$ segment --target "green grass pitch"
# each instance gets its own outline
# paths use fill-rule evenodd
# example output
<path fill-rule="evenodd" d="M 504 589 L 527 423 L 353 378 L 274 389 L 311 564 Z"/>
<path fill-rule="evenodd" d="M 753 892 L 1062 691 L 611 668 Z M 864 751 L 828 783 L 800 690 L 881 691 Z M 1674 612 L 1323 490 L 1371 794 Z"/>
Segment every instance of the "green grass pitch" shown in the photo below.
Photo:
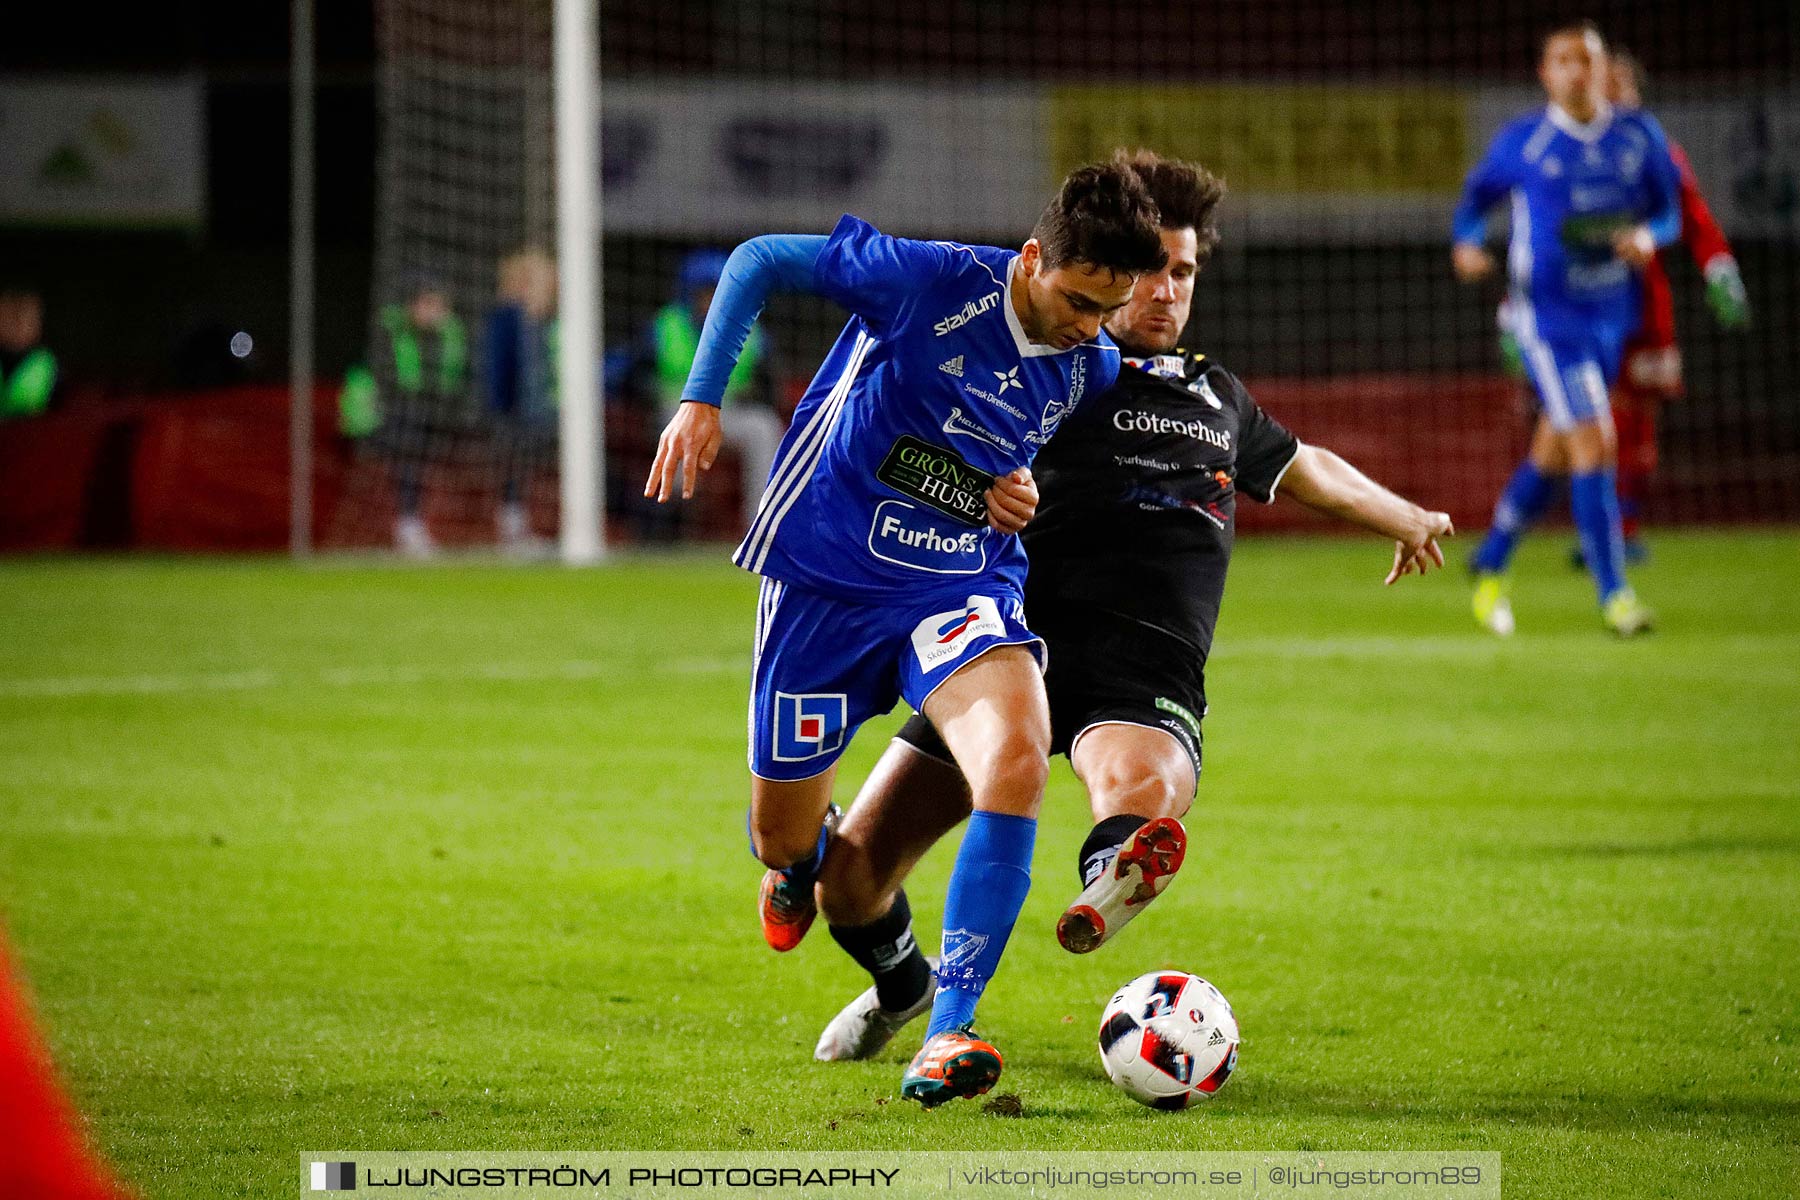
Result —
<path fill-rule="evenodd" d="M 1010 1061 L 999 1090 L 1021 1098 L 1018 1118 L 965 1103 L 927 1114 L 895 1098 L 911 1035 L 876 1063 L 815 1065 L 809 1055 L 822 1024 L 865 984 L 821 929 L 788 957 L 764 949 L 753 916 L 758 868 L 744 848 L 744 704 L 754 584 L 723 556 L 628 559 L 594 572 L 470 565 L 417 570 L 262 562 L 46 561 L 0 567 L 0 909 L 66 1076 L 101 1146 L 148 1197 L 288 1196 L 302 1148 L 427 1149 L 1482 1149 L 1502 1152 L 1508 1196 L 1770 1196 L 1800 1193 L 1800 536 L 1762 533 L 1660 535 L 1637 581 L 1664 628 L 1637 644 L 1609 640 L 1554 536 L 1529 545 L 1515 592 L 1521 633 L 1503 644 L 1477 631 L 1454 573 L 1379 587 L 1387 556 L 1375 542 L 1262 539 L 1240 546 L 1210 675 L 1207 764 L 1183 875 L 1150 913 L 1097 955 L 1072 959 L 1052 939 L 1088 822 L 1077 784 L 1059 761 L 1045 805 L 1034 887 L 982 1020 Z M 1214 1103 L 1180 1115 L 1144 1111 L 1104 1083 L 1093 1044 L 1099 1008 L 1118 982 L 1165 965 L 1203 973 L 1232 997 L 1245 1033 L 1240 1071 Z M 922 941 L 935 941 L 951 847 L 930 857 L 912 887 Z M 845 801 L 897 721 L 868 726 L 845 761 Z"/>

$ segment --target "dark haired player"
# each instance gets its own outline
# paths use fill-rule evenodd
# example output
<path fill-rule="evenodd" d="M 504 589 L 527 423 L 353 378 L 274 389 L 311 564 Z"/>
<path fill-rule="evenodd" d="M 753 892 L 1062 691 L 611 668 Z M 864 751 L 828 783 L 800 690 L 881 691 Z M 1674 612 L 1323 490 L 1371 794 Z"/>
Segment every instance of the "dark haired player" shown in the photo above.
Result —
<path fill-rule="evenodd" d="M 1233 542 L 1237 496 L 1268 502 L 1279 488 L 1309 507 L 1350 521 L 1397 541 L 1389 582 L 1443 562 L 1437 539 L 1453 532 L 1446 514 L 1426 511 L 1375 484 L 1329 450 L 1303 444 L 1258 407 L 1234 375 L 1204 356 L 1178 349 L 1198 271 L 1218 238 L 1211 219 L 1223 185 L 1198 166 L 1141 154 L 1119 160 L 1143 176 L 1160 212 L 1167 266 L 1138 280 L 1131 301 L 1105 324 L 1127 357 L 1117 384 L 1071 417 L 1036 462 L 1043 503 L 1022 536 L 1030 561 L 1026 611 L 1050 650 L 1048 685 L 1055 752 L 1065 753 L 1088 792 L 1095 825 L 1080 852 L 1081 892 L 1058 923 L 1058 938 L 1071 952 L 1088 952 L 1113 936 L 1167 885 L 1184 856 L 1186 836 L 1179 819 L 1192 804 L 1200 771 L 1204 676 Z M 932 968 L 915 944 L 902 881 L 923 854 L 970 811 L 968 786 L 926 715 L 907 722 L 831 839 L 817 898 L 835 940 L 874 977 L 874 985 L 830 1022 L 814 1053 L 821 1060 L 870 1058 L 930 1003 Z"/>
<path fill-rule="evenodd" d="M 968 778 L 974 811 L 945 900 L 947 961 L 925 1043 L 904 1077 L 902 1093 L 929 1105 L 988 1090 L 1001 1071 L 1000 1053 L 969 1031 L 978 999 L 1001 955 L 1028 888 L 1037 814 L 1048 769 L 1050 722 L 1041 674 L 1042 642 L 1023 621 L 1024 556 L 994 479 L 1021 472 L 1086 395 L 1112 386 L 1119 352 L 1100 332 L 1101 321 L 1128 301 L 1137 278 L 1164 265 L 1155 206 L 1134 172 L 1111 163 L 1072 172 L 1020 251 L 893 238 L 848 215 L 829 237 L 771 236 L 749 240 L 732 253 L 712 302 L 681 406 L 662 435 L 645 493 L 665 501 L 679 476 L 685 497 L 720 446 L 720 399 L 752 322 L 775 287 L 816 292 L 840 303 L 853 314 L 799 405 L 736 563 L 764 577 L 756 620 L 750 721 L 751 843 L 767 867 L 760 900 L 765 937 L 776 950 L 792 949 L 814 917 L 813 889 L 828 838 L 835 765 L 857 727 L 901 698 L 930 715 Z"/>

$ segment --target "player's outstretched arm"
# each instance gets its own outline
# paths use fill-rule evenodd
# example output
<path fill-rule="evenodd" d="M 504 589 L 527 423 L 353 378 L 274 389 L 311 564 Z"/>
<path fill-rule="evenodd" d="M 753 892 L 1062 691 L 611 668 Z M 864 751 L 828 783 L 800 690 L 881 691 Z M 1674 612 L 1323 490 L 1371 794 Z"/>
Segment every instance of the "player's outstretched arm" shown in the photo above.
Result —
<path fill-rule="evenodd" d="M 1383 583 L 1390 585 L 1413 571 L 1423 574 L 1432 566 L 1444 566 L 1444 556 L 1437 540 L 1455 532 L 1447 513 L 1427 511 L 1380 485 L 1338 455 L 1324 448 L 1302 444 L 1295 459 L 1282 478 L 1281 492 L 1316 511 L 1351 522 L 1396 541 L 1394 563 Z"/>
<path fill-rule="evenodd" d="M 692 497 L 697 472 L 711 469 L 722 440 L 719 410 L 729 378 L 768 296 L 775 290 L 815 290 L 814 266 L 828 239 L 814 235 L 764 235 L 739 245 L 728 259 L 711 304 L 677 414 L 662 433 L 643 495 L 666 502 L 679 475 L 682 498 Z"/>
<path fill-rule="evenodd" d="M 1452 219 L 1453 244 L 1452 265 L 1458 279 L 1466 283 L 1479 281 L 1494 271 L 1494 260 L 1484 247 L 1486 236 L 1486 213 L 1503 198 L 1508 186 L 1508 151 L 1514 139 L 1509 131 L 1503 131 L 1489 147 L 1483 158 L 1471 171 L 1465 180 L 1462 194 Z"/>

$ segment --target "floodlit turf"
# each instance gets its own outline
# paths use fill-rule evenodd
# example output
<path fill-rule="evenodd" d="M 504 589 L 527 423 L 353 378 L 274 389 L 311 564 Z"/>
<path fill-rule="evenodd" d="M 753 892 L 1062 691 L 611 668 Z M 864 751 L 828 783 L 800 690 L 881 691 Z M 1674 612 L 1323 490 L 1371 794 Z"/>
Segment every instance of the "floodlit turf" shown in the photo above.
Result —
<path fill-rule="evenodd" d="M 1052 938 L 1087 821 L 1078 786 L 1059 762 L 1047 799 L 1033 892 L 981 1016 L 1009 1060 L 999 1091 L 1021 1097 L 1017 1119 L 958 1103 L 928 1114 L 895 1098 L 911 1034 L 874 1064 L 814 1064 L 818 1030 L 864 983 L 820 928 L 791 956 L 765 950 L 753 914 L 758 868 L 744 849 L 743 723 L 753 581 L 711 556 L 623 561 L 607 569 L 289 567 L 280 563 L 48 562 L 0 566 L 0 905 L 64 1069 L 104 1148 L 149 1197 L 290 1196 L 299 1149 L 961 1148 L 1478 1149 L 1502 1152 L 1508 1196 L 1774 1196 L 1800 1189 L 1800 535 L 1661 535 L 1637 581 L 1665 628 L 1634 645 L 1602 635 L 1585 581 L 1560 564 L 1562 537 L 1529 546 L 1515 594 L 1520 634 L 1503 645 L 1474 628 L 1457 574 L 1381 589 L 1385 552 L 1374 542 L 1259 540 L 1240 547 L 1211 672 L 1208 760 L 1185 871 L 1152 911 L 1096 955 L 1068 957 Z M 1165 965 L 1205 974 L 1233 999 L 1245 1036 L 1240 1070 L 1215 1103 L 1181 1115 L 1144 1111 L 1103 1082 L 1093 1044 L 1099 1008 L 1118 982 Z M 951 852 L 941 847 L 911 888 L 922 941 L 934 940 Z M 845 762 L 845 801 L 896 721 L 868 727 Z"/>

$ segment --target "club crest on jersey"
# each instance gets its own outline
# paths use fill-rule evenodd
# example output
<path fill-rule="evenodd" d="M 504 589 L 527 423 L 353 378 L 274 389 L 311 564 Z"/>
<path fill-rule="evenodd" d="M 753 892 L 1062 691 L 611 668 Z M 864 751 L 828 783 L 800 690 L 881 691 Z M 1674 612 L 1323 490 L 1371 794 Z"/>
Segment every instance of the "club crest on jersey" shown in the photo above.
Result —
<path fill-rule="evenodd" d="M 1069 394 L 1064 400 L 1053 400 L 1043 409 L 1039 430 L 1026 433 L 1026 441 L 1041 446 L 1049 441 L 1062 421 L 1081 399 L 1085 392 L 1087 359 L 1077 357 L 1072 364 Z"/>
<path fill-rule="evenodd" d="M 1201 397 L 1213 410 L 1222 410 L 1223 405 L 1211 387 L 1207 377 L 1203 374 L 1187 386 L 1187 390 Z"/>
<path fill-rule="evenodd" d="M 1006 628 L 995 600 L 985 596 L 971 596 L 963 607 L 934 614 L 919 622 L 912 632 L 911 640 L 922 671 L 929 672 L 961 657 L 983 636 L 1004 636 Z"/>
<path fill-rule="evenodd" d="M 847 700 L 845 694 L 792 694 L 776 691 L 773 735 L 775 761 L 792 762 L 809 760 L 842 749 L 847 721 Z"/>

